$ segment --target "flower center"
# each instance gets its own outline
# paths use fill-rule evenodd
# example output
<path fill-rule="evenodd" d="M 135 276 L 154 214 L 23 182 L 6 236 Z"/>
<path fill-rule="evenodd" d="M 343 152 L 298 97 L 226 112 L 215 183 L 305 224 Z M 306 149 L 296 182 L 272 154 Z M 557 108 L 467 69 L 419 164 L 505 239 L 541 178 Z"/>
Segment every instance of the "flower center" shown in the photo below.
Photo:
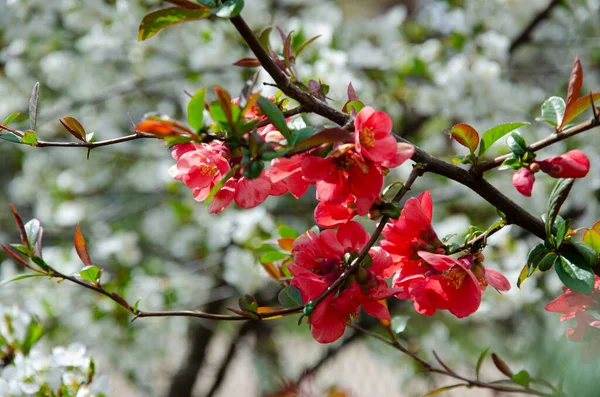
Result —
<path fill-rule="evenodd" d="M 199 168 L 199 172 L 202 176 L 206 176 L 213 177 L 218 171 L 218 169 L 216 165 L 212 164 L 202 164 Z"/>
<path fill-rule="evenodd" d="M 455 288 L 458 289 L 460 288 L 464 280 L 467 276 L 467 274 L 463 269 L 458 266 L 455 266 L 452 268 L 446 273 L 442 276 L 445 278 L 451 283 L 454 284 Z"/>
<path fill-rule="evenodd" d="M 355 166 L 355 163 L 349 153 L 344 153 L 338 156 L 333 156 L 333 163 L 335 167 L 336 168 L 343 171 L 347 171 Z"/>
<path fill-rule="evenodd" d="M 375 140 L 373 129 L 372 127 L 364 127 L 359 133 L 359 138 L 361 146 L 368 148 L 370 148 L 374 146 Z"/>

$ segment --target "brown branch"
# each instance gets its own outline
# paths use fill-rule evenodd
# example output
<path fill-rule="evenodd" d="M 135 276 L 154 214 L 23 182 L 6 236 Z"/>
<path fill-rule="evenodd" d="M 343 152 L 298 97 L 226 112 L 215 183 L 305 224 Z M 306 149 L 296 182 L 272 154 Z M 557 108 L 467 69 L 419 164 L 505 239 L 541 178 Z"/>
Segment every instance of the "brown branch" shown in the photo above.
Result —
<path fill-rule="evenodd" d="M 531 35 L 535 28 L 541 23 L 549 17 L 552 11 L 562 0 L 552 0 L 547 6 L 533 17 L 533 18 L 520 34 L 513 39 L 508 50 L 511 55 L 517 48 L 526 43 L 531 39 Z"/>
<path fill-rule="evenodd" d="M 536 152 L 553 144 L 594 128 L 600 126 L 600 117 L 596 116 L 592 119 L 573 126 L 563 131 L 556 132 L 545 138 L 532 144 L 527 147 L 527 152 Z M 472 172 L 479 174 L 499 166 L 506 160 L 512 156 L 512 154 L 507 154 L 495 158 L 495 159 L 480 163 L 479 165 L 473 167 Z"/>
<path fill-rule="evenodd" d="M 504 386 L 497 384 L 484 382 L 461 376 L 442 363 L 443 368 L 438 368 L 417 354 L 411 351 L 401 344 L 394 335 L 390 327 L 386 327 L 387 331 L 390 336 L 390 339 L 354 324 L 349 327 L 351 327 L 370 336 L 383 342 L 407 355 L 421 364 L 427 372 L 440 374 L 465 382 L 467 387 L 474 387 L 509 393 L 518 393 L 546 397 L 551 397 L 552 395 L 526 387 L 519 388 L 517 387 Z"/>
<path fill-rule="evenodd" d="M 456 181 L 468 187 L 494 206 L 506 214 L 507 220 L 524 228 L 541 238 L 545 238 L 545 234 L 543 222 L 532 215 L 515 203 L 478 175 L 451 164 L 447 163 L 432 156 L 415 145 L 415 152 L 411 160 L 426 166 L 427 172 L 432 172 Z M 313 112 L 349 129 L 353 129 L 351 116 L 332 107 L 292 84 L 263 47 L 259 40 L 241 17 L 241 15 L 231 19 L 232 23 L 245 40 L 251 50 L 282 91 L 288 96 L 299 102 L 307 112 Z M 397 141 L 413 144 L 412 143 L 394 133 Z"/>
<path fill-rule="evenodd" d="M 91 149 L 104 146 L 112 145 L 134 140 L 148 138 L 157 138 L 156 136 L 151 134 L 138 132 L 137 133 L 121 137 L 108 140 L 93 142 L 57 142 L 41 141 L 37 141 L 36 147 L 65 147 L 86 148 Z"/>

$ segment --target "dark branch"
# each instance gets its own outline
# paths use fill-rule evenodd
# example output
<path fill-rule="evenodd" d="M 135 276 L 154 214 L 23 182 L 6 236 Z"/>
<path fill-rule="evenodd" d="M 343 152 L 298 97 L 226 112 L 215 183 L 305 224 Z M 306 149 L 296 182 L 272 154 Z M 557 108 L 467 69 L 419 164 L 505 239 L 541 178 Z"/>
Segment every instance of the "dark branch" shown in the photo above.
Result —
<path fill-rule="evenodd" d="M 534 17 L 519 35 L 513 39 L 509 48 L 509 53 L 512 54 L 517 48 L 526 43 L 530 41 L 532 32 L 534 31 L 537 26 L 549 17 L 552 11 L 562 0 L 552 0 L 544 9 L 534 16 Z"/>

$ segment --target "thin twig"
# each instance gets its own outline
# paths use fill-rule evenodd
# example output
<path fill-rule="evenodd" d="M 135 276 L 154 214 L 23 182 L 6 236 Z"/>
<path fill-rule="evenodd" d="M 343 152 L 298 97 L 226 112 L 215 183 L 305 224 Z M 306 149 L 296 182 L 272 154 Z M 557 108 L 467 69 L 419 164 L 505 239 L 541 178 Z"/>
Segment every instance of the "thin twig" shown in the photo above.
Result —
<path fill-rule="evenodd" d="M 556 132 L 549 136 L 528 146 L 527 149 L 528 152 L 536 152 L 553 144 L 594 128 L 600 126 L 600 118 L 595 116 L 593 119 L 580 123 L 560 132 Z M 476 174 L 480 174 L 484 172 L 499 166 L 506 160 L 512 156 L 512 154 L 507 154 L 495 158 L 495 159 L 480 163 L 479 165 L 473 167 L 472 172 Z"/>
<path fill-rule="evenodd" d="M 108 140 L 93 142 L 59 142 L 41 141 L 37 141 L 36 147 L 59 147 L 82 148 L 86 148 L 90 149 L 122 143 L 124 142 L 147 138 L 157 138 L 156 136 L 151 134 L 138 132 L 134 134 Z"/>

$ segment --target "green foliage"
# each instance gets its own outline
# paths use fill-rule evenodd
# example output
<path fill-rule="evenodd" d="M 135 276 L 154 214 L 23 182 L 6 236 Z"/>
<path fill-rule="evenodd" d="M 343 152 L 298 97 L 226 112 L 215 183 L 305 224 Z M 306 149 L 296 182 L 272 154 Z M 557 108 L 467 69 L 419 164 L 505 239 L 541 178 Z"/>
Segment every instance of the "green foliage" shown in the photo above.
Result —
<path fill-rule="evenodd" d="M 257 102 L 259 106 L 265 115 L 283 136 L 289 141 L 291 138 L 291 133 L 289 129 L 285 120 L 285 117 L 279 108 L 274 104 L 266 98 L 260 97 Z"/>
<path fill-rule="evenodd" d="M 138 34 L 138 40 L 141 41 L 151 38 L 162 30 L 175 24 L 183 22 L 204 19 L 211 15 L 209 8 L 197 9 L 189 9 L 177 7 L 170 7 L 155 11 L 146 15 L 140 24 Z"/>
<path fill-rule="evenodd" d="M 496 126 L 491 128 L 484 132 L 481 138 L 478 155 L 480 157 L 498 140 L 504 136 L 508 133 L 526 125 L 528 125 L 531 123 L 523 122 L 514 122 L 510 123 L 500 124 Z"/>
<path fill-rule="evenodd" d="M 300 290 L 296 286 L 290 285 L 280 291 L 278 295 L 278 300 L 282 306 L 287 308 L 294 307 L 302 305 L 302 296 Z"/>
<path fill-rule="evenodd" d="M 564 99 L 554 96 L 548 99 L 542 104 L 541 111 L 541 117 L 535 119 L 539 121 L 545 122 L 557 128 L 562 121 L 564 114 L 566 105 Z"/>

